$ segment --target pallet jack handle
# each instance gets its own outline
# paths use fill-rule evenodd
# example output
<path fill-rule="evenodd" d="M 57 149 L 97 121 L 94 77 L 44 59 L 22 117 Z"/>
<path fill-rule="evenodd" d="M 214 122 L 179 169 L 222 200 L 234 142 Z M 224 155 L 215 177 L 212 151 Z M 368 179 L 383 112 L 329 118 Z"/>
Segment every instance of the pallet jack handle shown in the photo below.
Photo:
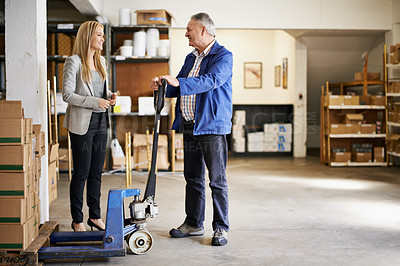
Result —
<path fill-rule="evenodd" d="M 163 109 L 164 105 L 166 92 L 167 82 L 164 78 L 161 81 L 162 84 L 158 86 L 158 90 L 154 90 L 154 107 L 156 112 L 155 117 L 155 123 L 154 128 L 152 152 L 151 161 L 151 167 L 148 178 L 145 192 L 144 197 L 144 201 L 150 197 L 154 199 L 155 195 L 156 181 L 156 164 L 157 156 L 158 142 L 160 125 L 161 111 Z"/>

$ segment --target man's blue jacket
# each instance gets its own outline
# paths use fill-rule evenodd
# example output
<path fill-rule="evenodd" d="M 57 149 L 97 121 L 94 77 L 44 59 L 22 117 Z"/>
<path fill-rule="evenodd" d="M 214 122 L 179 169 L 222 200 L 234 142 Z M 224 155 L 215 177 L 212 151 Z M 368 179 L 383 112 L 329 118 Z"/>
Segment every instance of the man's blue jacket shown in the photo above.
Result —
<path fill-rule="evenodd" d="M 167 90 L 166 97 L 177 97 L 176 110 L 176 118 L 173 124 L 172 129 L 176 130 L 180 129 L 184 120 L 181 113 L 180 106 L 180 99 L 182 95 L 191 95 L 196 94 L 194 135 L 201 135 L 208 134 L 223 135 L 230 134 L 232 125 L 231 123 L 232 111 L 232 77 L 233 57 L 232 53 L 222 46 L 215 42 L 208 55 L 202 61 L 199 73 L 197 77 L 187 77 L 195 62 L 195 55 L 191 53 L 187 55 L 183 67 L 177 76 L 180 86 L 176 87 L 168 85 Z"/>

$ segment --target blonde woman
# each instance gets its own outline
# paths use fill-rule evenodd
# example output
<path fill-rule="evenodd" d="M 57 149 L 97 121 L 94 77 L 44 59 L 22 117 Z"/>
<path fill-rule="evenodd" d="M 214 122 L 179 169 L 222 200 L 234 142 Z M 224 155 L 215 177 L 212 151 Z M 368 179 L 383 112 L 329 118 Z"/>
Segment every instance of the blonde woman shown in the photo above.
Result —
<path fill-rule="evenodd" d="M 72 218 L 71 228 L 75 231 L 86 231 L 83 221 L 83 194 L 85 183 L 87 183 L 87 203 L 89 211 L 88 225 L 104 231 L 105 225 L 100 216 L 100 202 L 101 178 L 106 152 L 108 117 L 107 113 L 108 107 L 115 104 L 116 96 L 108 88 L 105 58 L 101 56 L 104 40 L 104 26 L 95 21 L 87 21 L 80 26 L 77 34 L 72 56 L 67 58 L 64 65 L 63 80 L 63 99 L 68 105 L 63 126 L 69 130 L 71 141 L 73 164 L 73 174 L 70 186 L 70 206 Z"/>

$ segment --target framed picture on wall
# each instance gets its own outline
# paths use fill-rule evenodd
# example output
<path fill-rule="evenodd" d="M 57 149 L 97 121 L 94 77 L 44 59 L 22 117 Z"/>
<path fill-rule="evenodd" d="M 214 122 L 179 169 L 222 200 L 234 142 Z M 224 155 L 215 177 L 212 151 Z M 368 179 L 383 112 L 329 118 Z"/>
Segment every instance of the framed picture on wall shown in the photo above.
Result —
<path fill-rule="evenodd" d="M 282 67 L 282 85 L 283 89 L 287 89 L 288 79 L 288 58 L 283 58 Z"/>
<path fill-rule="evenodd" d="M 244 87 L 247 88 L 262 88 L 262 63 L 260 62 L 247 62 L 245 63 L 244 64 Z"/>
<path fill-rule="evenodd" d="M 275 79 L 274 77 L 275 82 L 273 83 L 275 83 L 275 87 L 280 87 L 281 85 L 281 66 L 279 65 L 277 66 L 275 66 Z"/>

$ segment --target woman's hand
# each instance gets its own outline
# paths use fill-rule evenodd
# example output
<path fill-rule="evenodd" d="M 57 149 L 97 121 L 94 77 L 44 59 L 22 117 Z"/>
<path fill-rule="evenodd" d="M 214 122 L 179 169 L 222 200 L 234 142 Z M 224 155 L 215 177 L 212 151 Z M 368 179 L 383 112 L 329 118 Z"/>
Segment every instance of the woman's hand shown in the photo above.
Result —
<path fill-rule="evenodd" d="M 106 110 L 110 105 L 112 103 L 108 100 L 101 98 L 99 100 L 99 108 L 104 109 L 102 110 Z"/>
<path fill-rule="evenodd" d="M 116 95 L 117 94 L 113 93 L 110 100 L 110 97 L 108 100 L 110 101 L 110 105 L 113 106 L 116 104 Z"/>

